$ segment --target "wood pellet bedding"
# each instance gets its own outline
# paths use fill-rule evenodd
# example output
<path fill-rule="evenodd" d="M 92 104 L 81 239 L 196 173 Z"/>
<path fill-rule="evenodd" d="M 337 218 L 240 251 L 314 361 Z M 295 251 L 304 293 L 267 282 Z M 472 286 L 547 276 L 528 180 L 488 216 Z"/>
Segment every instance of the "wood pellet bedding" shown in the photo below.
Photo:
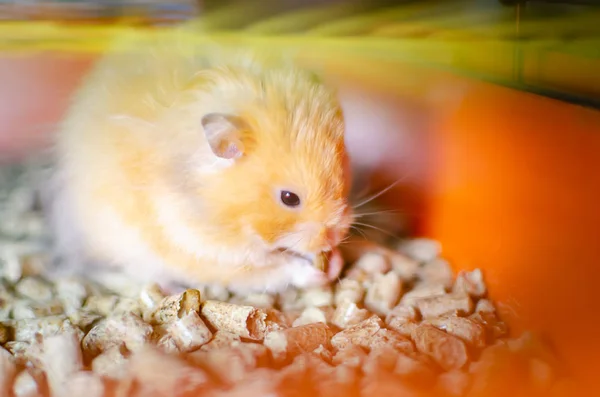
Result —
<path fill-rule="evenodd" d="M 0 177 L 0 396 L 30 397 L 39 396 L 73 397 L 128 396 L 337 396 L 418 396 L 430 393 L 446 396 L 487 396 L 498 384 L 520 378 L 522 395 L 548 395 L 565 384 L 559 362 L 541 340 L 528 333 L 514 337 L 499 316 L 480 269 L 454 274 L 448 262 L 441 257 L 438 243 L 422 239 L 407 240 L 393 249 L 366 253 L 353 263 L 335 286 L 300 291 L 291 289 L 280 295 L 256 294 L 238 297 L 221 288 L 189 289 L 177 295 L 166 296 L 157 285 L 136 285 L 116 273 L 94 282 L 69 276 L 51 281 L 43 276 L 48 256 L 47 235 L 33 198 L 34 191 L 10 169 L 4 168 Z"/>

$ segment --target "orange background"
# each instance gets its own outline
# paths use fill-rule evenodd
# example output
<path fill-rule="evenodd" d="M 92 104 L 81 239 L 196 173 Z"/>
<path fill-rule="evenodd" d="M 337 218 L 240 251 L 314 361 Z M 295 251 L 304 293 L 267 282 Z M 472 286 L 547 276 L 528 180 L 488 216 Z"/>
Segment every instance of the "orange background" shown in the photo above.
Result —
<path fill-rule="evenodd" d="M 493 297 L 502 304 L 504 316 L 516 331 L 526 328 L 545 331 L 577 374 L 594 382 L 600 350 L 600 341 L 597 336 L 600 314 L 598 283 L 600 276 L 600 205 L 600 112 L 492 85 L 480 84 L 472 90 L 458 109 L 438 127 L 435 141 L 440 158 L 431 194 L 426 233 L 443 241 L 445 254 L 456 266 L 463 268 L 483 267 Z"/>

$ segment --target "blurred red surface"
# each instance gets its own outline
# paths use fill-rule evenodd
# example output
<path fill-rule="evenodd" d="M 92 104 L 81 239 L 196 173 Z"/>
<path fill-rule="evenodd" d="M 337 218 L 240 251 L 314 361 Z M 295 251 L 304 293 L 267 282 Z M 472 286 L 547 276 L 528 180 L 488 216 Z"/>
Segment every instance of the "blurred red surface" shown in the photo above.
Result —
<path fill-rule="evenodd" d="M 45 145 L 55 129 L 69 102 L 71 94 L 90 65 L 92 61 L 90 57 L 70 55 L 43 54 L 17 56 L 9 55 L 0 56 L 0 158 L 17 158 Z"/>

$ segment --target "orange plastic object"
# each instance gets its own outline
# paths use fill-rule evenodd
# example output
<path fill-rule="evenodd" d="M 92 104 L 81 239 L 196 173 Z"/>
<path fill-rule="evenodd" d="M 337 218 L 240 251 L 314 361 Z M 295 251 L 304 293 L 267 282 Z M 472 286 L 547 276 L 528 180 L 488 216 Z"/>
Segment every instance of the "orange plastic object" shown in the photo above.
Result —
<path fill-rule="evenodd" d="M 483 267 L 493 297 L 501 303 L 503 315 L 514 330 L 533 329 L 548 335 L 575 374 L 592 388 L 600 355 L 600 340 L 597 335 L 600 318 L 599 282 L 600 278 L 600 205 L 600 112 L 489 84 L 476 84 L 457 109 L 437 127 L 434 141 L 438 157 L 433 188 L 430 195 L 430 211 L 426 217 L 425 233 L 443 242 L 445 255 L 459 268 Z"/>

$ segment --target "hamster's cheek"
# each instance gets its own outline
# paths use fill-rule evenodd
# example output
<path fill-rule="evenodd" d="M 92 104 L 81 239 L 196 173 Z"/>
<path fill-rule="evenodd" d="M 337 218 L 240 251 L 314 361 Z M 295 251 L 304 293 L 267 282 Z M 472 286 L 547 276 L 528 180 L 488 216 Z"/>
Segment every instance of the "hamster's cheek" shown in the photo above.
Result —
<path fill-rule="evenodd" d="M 294 250 L 302 250 L 305 239 L 295 231 L 297 220 L 295 214 L 291 214 L 279 208 L 277 204 L 266 203 L 264 207 L 260 208 L 260 214 L 265 214 L 253 218 L 251 224 L 252 228 L 265 243 L 274 248 L 290 248 Z"/>

